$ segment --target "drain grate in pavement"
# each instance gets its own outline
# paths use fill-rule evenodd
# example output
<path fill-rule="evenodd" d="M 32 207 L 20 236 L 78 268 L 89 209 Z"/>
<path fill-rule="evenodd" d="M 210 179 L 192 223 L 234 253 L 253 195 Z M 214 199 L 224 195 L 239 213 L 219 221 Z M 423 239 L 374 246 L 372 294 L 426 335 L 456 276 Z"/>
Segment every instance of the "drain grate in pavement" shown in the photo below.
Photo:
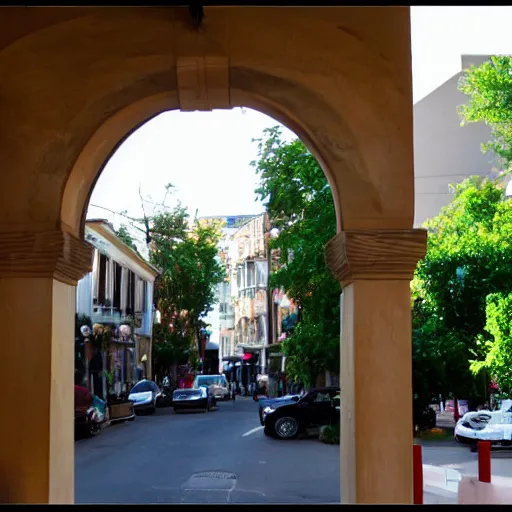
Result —
<path fill-rule="evenodd" d="M 234 472 L 220 471 L 207 471 L 194 474 L 181 486 L 182 490 L 187 491 L 225 491 L 229 492 L 233 490 L 237 483 L 237 476 Z"/>
<path fill-rule="evenodd" d="M 192 478 L 203 478 L 224 479 L 235 479 L 237 478 L 236 474 L 230 472 L 218 471 L 206 471 L 208 472 L 203 472 L 194 474 Z"/>

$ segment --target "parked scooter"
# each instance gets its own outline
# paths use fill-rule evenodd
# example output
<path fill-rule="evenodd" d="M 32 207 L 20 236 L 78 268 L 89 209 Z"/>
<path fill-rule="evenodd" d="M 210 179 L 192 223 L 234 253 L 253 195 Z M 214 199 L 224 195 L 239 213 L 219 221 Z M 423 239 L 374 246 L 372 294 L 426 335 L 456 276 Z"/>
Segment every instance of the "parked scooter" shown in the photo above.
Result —
<path fill-rule="evenodd" d="M 105 402 L 98 397 L 91 394 L 87 388 L 75 385 L 75 431 L 87 437 L 92 437 L 97 435 L 110 424 L 108 407 Z"/>

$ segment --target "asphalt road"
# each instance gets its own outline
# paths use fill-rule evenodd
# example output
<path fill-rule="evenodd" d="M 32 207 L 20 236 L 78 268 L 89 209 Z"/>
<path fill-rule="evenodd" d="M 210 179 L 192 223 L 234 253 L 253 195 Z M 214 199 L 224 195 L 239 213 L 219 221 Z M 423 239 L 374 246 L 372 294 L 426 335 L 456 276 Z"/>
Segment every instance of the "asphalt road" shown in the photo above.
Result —
<path fill-rule="evenodd" d="M 250 400 L 220 403 L 217 410 L 208 413 L 182 412 L 177 414 L 170 408 L 158 409 L 154 416 L 138 416 L 135 421 L 112 425 L 95 438 L 78 440 L 75 444 L 75 503 L 141 504 L 149 503 L 290 503 L 297 504 L 320 503 L 340 503 L 339 447 L 324 444 L 313 438 L 283 441 L 267 438 L 260 429 L 247 433 L 260 426 L 257 411 L 257 404 Z"/>

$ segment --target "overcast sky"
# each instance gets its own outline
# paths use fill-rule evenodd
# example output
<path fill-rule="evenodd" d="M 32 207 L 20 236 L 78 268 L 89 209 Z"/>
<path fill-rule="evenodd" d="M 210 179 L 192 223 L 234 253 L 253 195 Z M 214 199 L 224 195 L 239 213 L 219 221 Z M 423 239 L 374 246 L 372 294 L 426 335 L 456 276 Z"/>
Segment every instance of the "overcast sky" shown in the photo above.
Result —
<path fill-rule="evenodd" d="M 248 162 L 256 158 L 257 147 L 250 139 L 260 137 L 263 129 L 279 123 L 264 115 L 250 110 L 235 109 L 230 111 L 198 112 L 194 113 L 166 112 L 153 119 L 134 133 L 124 142 L 106 165 L 93 193 L 87 218 L 108 218 L 117 228 L 123 218 L 91 205 L 103 206 L 116 211 L 127 210 L 132 216 L 139 216 L 141 212 L 138 188 L 140 184 L 144 196 L 150 196 L 157 201 L 163 197 L 165 184 L 171 182 L 178 188 L 175 195 L 193 214 L 197 208 L 199 216 L 250 214 L 262 212 L 262 206 L 255 201 L 254 189 L 258 179 Z M 509 36 L 512 23 L 512 7 L 412 7 L 412 38 L 414 102 L 418 101 L 460 70 L 461 54 L 481 54 L 512 53 L 512 41 Z M 284 128 L 286 139 L 292 138 L 293 134 Z"/>

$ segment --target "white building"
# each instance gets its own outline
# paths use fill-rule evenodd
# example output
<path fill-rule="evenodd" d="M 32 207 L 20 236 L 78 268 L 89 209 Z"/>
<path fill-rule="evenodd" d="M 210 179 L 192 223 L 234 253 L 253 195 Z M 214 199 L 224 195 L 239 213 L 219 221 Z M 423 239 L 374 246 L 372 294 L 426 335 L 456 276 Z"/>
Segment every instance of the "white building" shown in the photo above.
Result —
<path fill-rule="evenodd" d="M 216 294 L 216 302 L 204 320 L 208 325 L 211 333 L 209 343 L 211 348 L 218 347 L 219 353 L 219 370 L 222 374 L 223 369 L 222 360 L 226 357 L 234 355 L 235 351 L 234 333 L 235 321 L 235 310 L 233 298 L 236 294 L 231 277 L 231 270 L 236 252 L 236 244 L 231 238 L 244 223 L 255 217 L 255 215 L 232 215 L 234 216 L 210 217 L 201 217 L 200 220 L 209 221 L 218 221 L 223 223 L 222 236 L 218 245 L 218 258 L 225 266 L 228 277 L 226 281 L 217 285 Z"/>
<path fill-rule="evenodd" d="M 442 207 L 448 204 L 452 198 L 449 188 L 449 184 L 463 181 L 468 176 L 475 175 L 495 177 L 501 169 L 492 153 L 482 154 L 481 145 L 491 139 L 490 129 L 482 123 L 471 123 L 462 127 L 457 107 L 467 102 L 468 97 L 458 90 L 458 84 L 464 70 L 472 64 L 477 66 L 489 59 L 489 55 L 462 55 L 461 60 L 461 71 L 456 74 L 414 105 L 414 157 L 415 179 L 415 227 L 420 226 L 424 221 L 437 215 Z"/>
<path fill-rule="evenodd" d="M 78 282 L 76 300 L 77 313 L 90 318 L 91 323 L 110 326 L 114 333 L 121 324 L 133 325 L 133 330 L 125 347 L 120 348 L 119 335 L 115 333 L 111 343 L 118 348 L 110 350 L 115 361 L 111 364 L 116 368 L 116 382 L 123 388 L 127 382 L 135 382 L 138 377 L 136 369 L 141 369 L 147 378 L 151 378 L 152 345 L 151 340 L 154 310 L 153 305 L 154 281 L 159 271 L 147 262 L 133 249 L 118 238 L 112 225 L 104 220 L 86 220 L 85 239 L 94 247 L 93 270 Z"/>

